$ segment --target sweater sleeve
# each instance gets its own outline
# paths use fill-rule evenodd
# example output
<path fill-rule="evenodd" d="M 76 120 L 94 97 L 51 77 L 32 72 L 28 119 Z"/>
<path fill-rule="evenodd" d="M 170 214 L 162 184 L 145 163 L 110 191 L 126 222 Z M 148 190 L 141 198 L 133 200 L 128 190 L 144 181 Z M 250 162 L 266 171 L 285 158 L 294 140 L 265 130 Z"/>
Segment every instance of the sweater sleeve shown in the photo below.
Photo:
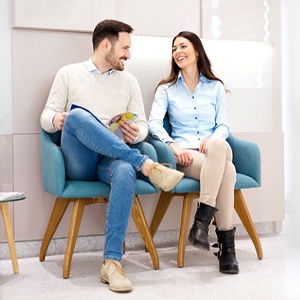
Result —
<path fill-rule="evenodd" d="M 145 114 L 143 101 L 141 91 L 138 82 L 136 78 L 132 76 L 130 92 L 130 99 L 128 105 L 128 111 L 132 111 L 136 113 L 137 113 L 138 117 L 139 117 L 136 123 L 140 130 L 139 137 L 133 142 L 134 144 L 143 141 L 147 136 L 148 132 L 148 128 Z"/>
<path fill-rule="evenodd" d="M 48 132 L 55 132 L 56 130 L 52 125 L 52 120 L 53 116 L 57 113 L 61 113 L 65 111 L 67 103 L 67 84 L 68 78 L 67 73 L 64 68 L 61 68 L 56 75 L 54 80 L 44 109 L 41 115 L 40 120 L 41 125 L 44 130 Z"/>

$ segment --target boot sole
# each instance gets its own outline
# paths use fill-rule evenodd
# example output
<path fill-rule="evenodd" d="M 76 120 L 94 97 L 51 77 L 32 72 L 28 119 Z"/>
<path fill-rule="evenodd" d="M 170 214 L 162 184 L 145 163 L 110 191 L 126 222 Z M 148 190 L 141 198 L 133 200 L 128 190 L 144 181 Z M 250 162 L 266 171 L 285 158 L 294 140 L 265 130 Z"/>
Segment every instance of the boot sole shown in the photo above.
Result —
<path fill-rule="evenodd" d="M 220 272 L 226 274 L 238 274 L 239 272 L 239 270 L 238 269 L 234 269 L 228 270 L 219 269 Z"/>
<path fill-rule="evenodd" d="M 209 252 L 210 251 L 210 247 L 207 247 L 202 244 L 196 243 L 193 242 L 192 239 L 188 238 L 189 241 L 191 245 L 192 245 L 198 249 L 202 250 L 206 252 Z"/>

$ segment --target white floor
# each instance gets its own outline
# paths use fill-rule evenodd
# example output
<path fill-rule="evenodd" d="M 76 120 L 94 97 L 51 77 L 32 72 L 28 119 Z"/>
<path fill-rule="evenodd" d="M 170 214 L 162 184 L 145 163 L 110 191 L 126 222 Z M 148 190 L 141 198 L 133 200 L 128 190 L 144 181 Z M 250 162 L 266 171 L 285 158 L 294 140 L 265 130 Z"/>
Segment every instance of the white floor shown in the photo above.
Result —
<path fill-rule="evenodd" d="M 153 270 L 149 255 L 142 250 L 128 250 L 123 259 L 122 264 L 134 287 L 132 293 L 119 294 L 109 291 L 108 286 L 100 282 L 99 275 L 102 258 L 102 252 L 76 253 L 73 257 L 70 279 L 62 279 L 62 270 L 63 256 L 48 256 L 42 264 L 38 258 L 27 258 L 19 259 L 20 275 L 13 274 L 10 260 L 0 260 L 0 299 L 16 300 L 23 299 L 105 299 L 144 300 L 169 299 L 175 300 L 214 299 L 230 300 L 239 299 L 264 299 L 280 300 L 300 299 L 300 268 L 299 249 L 292 246 L 291 240 L 285 232 L 277 234 L 260 237 L 264 253 L 264 260 L 258 260 L 252 243 L 249 239 L 237 239 L 236 244 L 237 255 L 241 272 L 237 275 L 227 275 L 219 273 L 217 260 L 211 252 L 204 252 L 187 245 L 184 269 L 176 267 L 177 247 L 158 248 L 160 263 L 160 270 Z"/>

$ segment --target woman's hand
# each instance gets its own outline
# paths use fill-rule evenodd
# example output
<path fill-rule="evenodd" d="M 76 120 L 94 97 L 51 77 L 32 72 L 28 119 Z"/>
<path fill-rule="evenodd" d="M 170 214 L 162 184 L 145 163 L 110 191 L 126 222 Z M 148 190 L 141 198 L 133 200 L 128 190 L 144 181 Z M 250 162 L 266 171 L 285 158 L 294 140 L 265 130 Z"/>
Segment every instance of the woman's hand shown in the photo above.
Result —
<path fill-rule="evenodd" d="M 174 154 L 177 159 L 177 164 L 187 167 L 188 166 L 192 163 L 193 159 L 192 155 L 191 154 L 188 150 L 184 150 L 179 147 L 176 143 L 170 143 L 170 146 Z"/>
<path fill-rule="evenodd" d="M 199 152 L 204 154 L 206 150 L 207 144 L 209 140 L 209 138 L 206 138 L 202 140 L 200 144 L 199 151 Z"/>

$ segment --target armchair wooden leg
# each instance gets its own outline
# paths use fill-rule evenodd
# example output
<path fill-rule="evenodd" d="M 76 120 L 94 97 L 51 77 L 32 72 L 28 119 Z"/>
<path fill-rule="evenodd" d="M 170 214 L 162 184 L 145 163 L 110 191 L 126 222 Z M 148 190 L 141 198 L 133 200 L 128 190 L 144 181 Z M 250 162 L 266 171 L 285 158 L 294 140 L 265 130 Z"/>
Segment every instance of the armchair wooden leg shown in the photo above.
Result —
<path fill-rule="evenodd" d="M 70 200 L 70 199 L 61 198 L 57 198 L 53 208 L 52 212 L 42 243 L 40 250 L 40 254 L 39 257 L 40 261 L 44 261 L 48 247 L 53 236 L 56 231 L 59 224 L 69 204 Z"/>
<path fill-rule="evenodd" d="M 156 248 L 151 234 L 144 214 L 139 200 L 138 196 L 135 196 L 134 201 L 134 203 L 131 214 L 133 220 L 136 226 L 139 231 L 141 236 L 144 241 L 145 245 L 149 251 L 153 264 L 154 269 L 159 269 L 159 260 Z"/>
<path fill-rule="evenodd" d="M 192 207 L 193 200 L 199 197 L 199 193 L 188 193 L 184 195 L 181 223 L 178 248 L 177 267 L 183 267 L 184 265 L 184 259 L 186 243 L 188 230 L 189 226 L 190 218 Z"/>
<path fill-rule="evenodd" d="M 81 222 L 85 206 L 89 204 L 96 203 L 92 198 L 82 198 L 80 199 L 75 199 L 74 203 L 70 225 L 67 243 L 64 260 L 63 271 L 63 278 L 67 279 L 69 277 L 72 259 L 76 242 Z"/>
<path fill-rule="evenodd" d="M 174 196 L 172 193 L 162 191 L 159 198 L 152 221 L 150 227 L 150 231 L 153 238 L 162 220 L 165 215 L 172 200 Z"/>
<path fill-rule="evenodd" d="M 245 228 L 249 235 L 255 247 L 257 254 L 258 259 L 262 259 L 263 257 L 263 253 L 259 237 L 256 230 L 246 204 L 243 196 L 241 190 L 235 190 L 234 197 L 234 207 Z"/>

